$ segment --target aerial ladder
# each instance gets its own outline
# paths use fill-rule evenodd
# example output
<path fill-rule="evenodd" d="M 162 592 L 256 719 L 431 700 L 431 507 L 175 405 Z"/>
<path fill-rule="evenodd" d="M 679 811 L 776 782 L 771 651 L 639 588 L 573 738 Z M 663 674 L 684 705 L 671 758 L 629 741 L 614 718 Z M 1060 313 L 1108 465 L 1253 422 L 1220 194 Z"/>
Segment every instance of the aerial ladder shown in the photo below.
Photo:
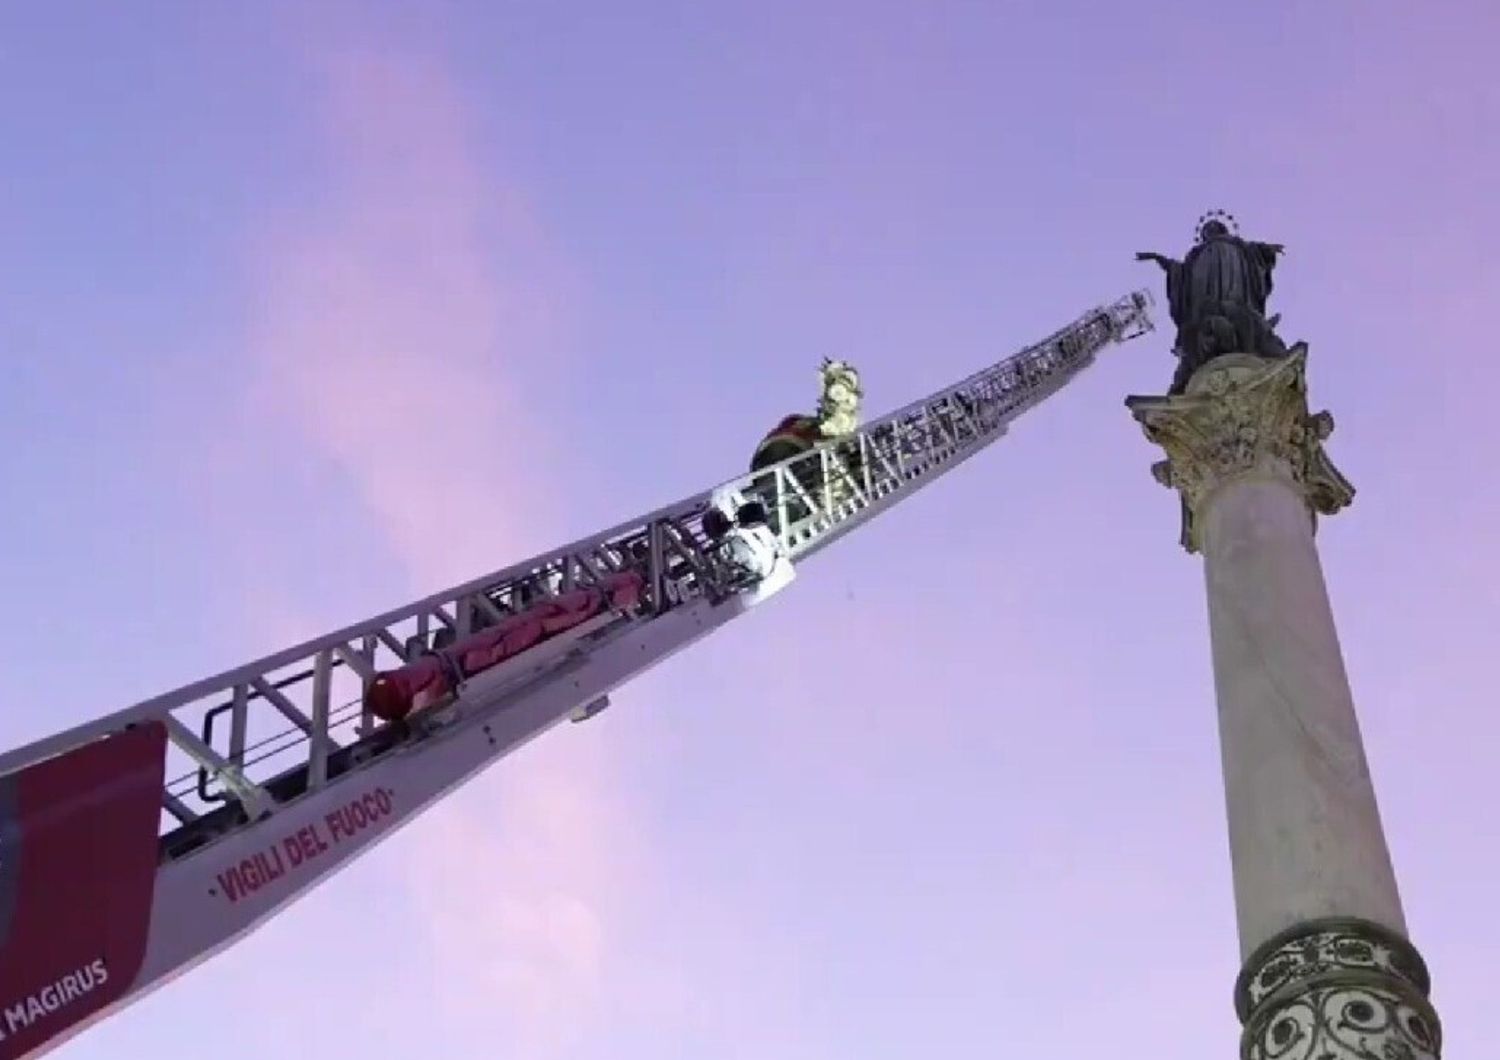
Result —
<path fill-rule="evenodd" d="M 42 1054 L 236 941 L 489 765 L 563 720 L 585 721 L 607 706 L 612 690 L 739 616 L 788 585 L 803 561 L 931 483 L 1002 436 L 1015 418 L 1065 387 L 1105 348 L 1152 330 L 1150 294 L 1141 290 L 1087 313 L 1044 340 L 926 398 L 775 464 L 502 570 L 0 755 L 0 1060 Z"/>

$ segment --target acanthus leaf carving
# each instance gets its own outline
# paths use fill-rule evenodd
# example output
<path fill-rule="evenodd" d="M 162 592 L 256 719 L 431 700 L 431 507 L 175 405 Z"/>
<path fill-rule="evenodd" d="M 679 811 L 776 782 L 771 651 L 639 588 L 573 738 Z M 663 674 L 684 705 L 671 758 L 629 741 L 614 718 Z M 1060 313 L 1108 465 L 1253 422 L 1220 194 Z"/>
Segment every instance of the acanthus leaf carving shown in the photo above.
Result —
<path fill-rule="evenodd" d="M 1300 487 L 1312 513 L 1331 515 L 1350 504 L 1355 489 L 1330 460 L 1322 445 L 1333 430 L 1333 417 L 1326 411 L 1308 414 L 1305 344 L 1297 344 L 1285 358 L 1268 359 L 1244 354 L 1229 354 L 1211 360 L 1194 374 L 1182 395 L 1130 397 L 1126 402 L 1148 438 L 1165 449 L 1168 459 L 1152 466 L 1153 478 L 1181 493 L 1183 504 L 1183 545 L 1190 553 L 1201 550 L 1198 527 L 1203 506 L 1223 483 L 1248 475 L 1279 476 Z"/>

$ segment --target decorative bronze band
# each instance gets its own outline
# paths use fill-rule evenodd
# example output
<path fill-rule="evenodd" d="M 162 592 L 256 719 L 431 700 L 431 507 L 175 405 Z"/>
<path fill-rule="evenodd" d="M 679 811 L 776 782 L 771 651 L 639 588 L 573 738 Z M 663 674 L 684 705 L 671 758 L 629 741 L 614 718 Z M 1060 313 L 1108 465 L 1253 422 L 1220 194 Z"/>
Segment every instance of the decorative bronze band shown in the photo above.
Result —
<path fill-rule="evenodd" d="M 1235 1006 L 1244 1027 L 1241 1045 L 1242 1060 L 1438 1060 L 1441 1047 L 1441 1024 L 1427 997 L 1431 982 L 1424 962 L 1413 946 L 1397 933 L 1376 923 L 1351 918 L 1331 918 L 1301 923 L 1262 944 L 1245 964 L 1235 986 Z"/>

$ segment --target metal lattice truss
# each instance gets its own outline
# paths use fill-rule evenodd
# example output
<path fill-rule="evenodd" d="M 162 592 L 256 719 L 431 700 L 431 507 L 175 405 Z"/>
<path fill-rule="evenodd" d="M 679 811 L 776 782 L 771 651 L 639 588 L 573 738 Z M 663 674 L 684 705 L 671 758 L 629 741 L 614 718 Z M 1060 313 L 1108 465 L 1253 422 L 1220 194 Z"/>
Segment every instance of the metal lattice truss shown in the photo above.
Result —
<path fill-rule="evenodd" d="M 782 546 L 794 562 L 809 556 L 997 439 L 1015 417 L 1062 388 L 1105 347 L 1151 330 L 1149 293 L 1142 291 L 1091 312 L 1045 340 L 953 386 L 866 425 L 854 434 L 521 563 L 0 756 L 0 776 L 94 739 L 148 721 L 164 722 L 173 748 L 162 798 L 162 857 L 167 863 L 277 812 L 283 805 L 337 783 L 342 775 L 421 737 L 409 725 L 380 722 L 364 707 L 364 692 L 378 673 L 401 667 L 425 651 L 440 649 L 550 596 L 602 583 L 611 575 L 635 570 L 646 585 L 638 606 L 597 616 L 560 652 L 543 645 L 524 654 L 525 668 L 511 680 L 531 687 L 575 662 L 579 652 L 690 603 L 735 592 L 734 574 L 718 558 L 702 527 L 702 517 L 716 496 L 760 496 Z"/>

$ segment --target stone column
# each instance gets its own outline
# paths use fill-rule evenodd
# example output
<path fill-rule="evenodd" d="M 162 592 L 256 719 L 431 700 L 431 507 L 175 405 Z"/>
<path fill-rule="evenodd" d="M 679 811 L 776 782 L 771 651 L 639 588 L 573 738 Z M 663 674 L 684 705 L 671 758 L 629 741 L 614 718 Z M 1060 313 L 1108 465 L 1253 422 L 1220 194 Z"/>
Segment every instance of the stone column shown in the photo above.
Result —
<path fill-rule="evenodd" d="M 1306 346 L 1298 344 L 1284 360 L 1229 354 L 1200 367 L 1180 397 L 1131 397 L 1126 403 L 1147 434 L 1169 456 L 1151 469 L 1158 481 L 1180 492 L 1183 514 L 1182 545 L 1204 557 L 1242 969 L 1235 991 L 1243 1060 L 1436 1060 L 1441 1050 L 1439 1021 L 1427 999 L 1429 980 L 1421 958 L 1406 938 L 1405 923 L 1314 538 L 1317 513 L 1331 514 L 1350 504 L 1355 490 L 1328 459 L 1322 444 L 1334 427 L 1329 413 L 1308 414 L 1305 374 Z"/>

